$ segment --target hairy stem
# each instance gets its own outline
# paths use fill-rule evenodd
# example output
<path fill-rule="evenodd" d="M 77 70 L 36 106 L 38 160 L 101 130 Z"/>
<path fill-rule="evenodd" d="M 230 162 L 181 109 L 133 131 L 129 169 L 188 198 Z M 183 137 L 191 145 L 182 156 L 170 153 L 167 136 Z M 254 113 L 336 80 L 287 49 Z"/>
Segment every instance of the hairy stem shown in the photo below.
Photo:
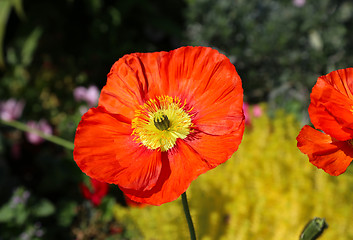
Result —
<path fill-rule="evenodd" d="M 36 134 L 42 138 L 46 140 L 54 143 L 61 146 L 66 148 L 70 150 L 73 150 L 74 148 L 74 144 L 71 142 L 56 136 L 46 134 L 38 130 L 31 128 L 25 124 L 14 120 L 10 121 L 2 120 L 0 118 L 0 123 L 23 131 L 32 133 Z"/>
<path fill-rule="evenodd" d="M 190 237 L 191 240 L 196 240 L 195 230 L 194 227 L 192 219 L 190 213 L 187 198 L 186 193 L 185 191 L 182 195 L 182 199 L 183 207 L 186 219 L 187 219 L 188 227 L 189 227 Z"/>

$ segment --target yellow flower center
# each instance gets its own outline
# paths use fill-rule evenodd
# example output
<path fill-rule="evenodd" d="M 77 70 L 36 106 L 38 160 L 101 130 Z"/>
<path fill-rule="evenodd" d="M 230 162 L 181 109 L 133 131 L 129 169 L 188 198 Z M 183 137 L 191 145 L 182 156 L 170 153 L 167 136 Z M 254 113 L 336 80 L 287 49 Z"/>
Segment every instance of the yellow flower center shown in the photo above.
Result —
<path fill-rule="evenodd" d="M 175 144 L 178 138 L 182 139 L 186 138 L 191 131 L 192 125 L 190 111 L 193 109 L 185 110 L 186 106 L 185 102 L 182 104 L 179 98 L 175 97 L 175 98 L 167 96 L 160 96 L 155 99 L 151 99 L 139 107 L 135 112 L 135 117 L 132 121 L 132 126 L 133 130 L 132 135 L 136 136 L 133 140 L 144 145 L 149 149 L 159 149 L 162 151 L 166 151 L 172 148 Z"/>

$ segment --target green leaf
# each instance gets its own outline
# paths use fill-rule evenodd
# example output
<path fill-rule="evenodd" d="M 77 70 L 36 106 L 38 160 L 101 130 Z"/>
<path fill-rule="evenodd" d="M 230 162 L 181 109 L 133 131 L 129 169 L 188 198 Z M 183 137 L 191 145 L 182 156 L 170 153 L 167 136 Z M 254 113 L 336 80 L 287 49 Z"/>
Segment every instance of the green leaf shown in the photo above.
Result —
<path fill-rule="evenodd" d="M 22 0 L 12 0 L 12 4 L 18 16 L 22 19 L 26 18 L 25 17 L 25 12 L 24 14 Z"/>
<path fill-rule="evenodd" d="M 29 215 L 29 211 L 26 209 L 24 204 L 21 204 L 17 205 L 17 206 L 15 210 L 15 221 L 17 225 L 23 225 L 26 221 Z"/>
<path fill-rule="evenodd" d="M 33 215 L 39 217 L 45 217 L 50 215 L 54 213 L 55 212 L 55 208 L 53 204 L 50 201 L 46 200 L 42 200 L 34 206 L 32 210 L 33 211 Z"/>
<path fill-rule="evenodd" d="M 3 47 L 3 43 L 5 36 L 5 31 L 7 23 L 11 10 L 12 6 L 12 2 L 9 0 L 1 0 L 0 3 L 0 68 L 4 68 L 5 67 L 4 56 L 3 51 L 4 53 Z"/>
<path fill-rule="evenodd" d="M 40 36 L 41 38 L 42 33 L 42 29 L 40 27 L 36 27 L 38 28 L 35 28 L 26 40 L 22 49 L 22 62 L 25 66 L 29 65 L 32 61 L 32 58 L 35 51 L 37 47 Z"/>
<path fill-rule="evenodd" d="M 10 207 L 9 204 L 5 204 L 1 209 L 0 207 L 0 222 L 7 222 L 13 219 L 14 217 L 14 213 L 13 208 Z"/>
<path fill-rule="evenodd" d="M 9 65 L 13 65 L 13 66 L 17 64 L 18 62 L 18 57 L 16 55 L 15 49 L 13 48 L 8 48 L 6 52 L 6 61 Z"/>
<path fill-rule="evenodd" d="M 109 221 L 113 218 L 114 214 L 113 209 L 116 203 L 115 199 L 113 197 L 107 196 L 105 196 L 100 206 L 103 212 L 102 217 L 103 220 L 108 222 Z"/>
<path fill-rule="evenodd" d="M 77 204 L 73 201 L 69 202 L 65 202 L 60 209 L 60 210 L 58 213 L 58 221 L 59 225 L 66 227 L 70 225 L 72 221 L 76 214 L 76 210 Z"/>

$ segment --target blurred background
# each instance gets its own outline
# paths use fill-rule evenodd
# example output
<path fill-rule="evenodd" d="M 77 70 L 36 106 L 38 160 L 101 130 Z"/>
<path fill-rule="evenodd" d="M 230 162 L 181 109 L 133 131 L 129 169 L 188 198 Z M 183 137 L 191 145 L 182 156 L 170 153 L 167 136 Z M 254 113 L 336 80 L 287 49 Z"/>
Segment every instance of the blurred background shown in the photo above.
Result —
<path fill-rule="evenodd" d="M 337 69 L 350 67 L 353 60 L 353 3 L 348 0 L 189 0 L 134 0 L 124 1 L 102 0 L 0 0 L 0 118 L 4 120 L 17 120 L 33 128 L 73 141 L 76 127 L 83 113 L 89 108 L 97 105 L 100 89 L 105 85 L 106 76 L 114 62 L 125 54 L 136 52 L 168 51 L 186 45 L 210 46 L 225 54 L 235 66 L 243 82 L 247 128 L 240 149 L 230 161 L 199 178 L 189 189 L 191 210 L 196 219 L 196 230 L 200 239 L 298 239 L 301 231 L 307 221 L 316 216 L 325 217 L 331 226 L 321 239 L 353 239 L 353 230 L 349 227 L 352 219 L 352 179 L 350 171 L 343 176 L 333 178 L 312 166 L 296 147 L 295 139 L 302 125 L 309 122 L 307 108 L 310 102 L 309 94 L 318 77 Z M 72 158 L 72 152 L 38 137 L 0 124 L 0 240 L 15 239 L 187 239 L 188 235 L 179 200 L 159 207 L 141 206 L 126 199 L 116 186 L 108 186 L 90 179 L 80 172 Z"/>

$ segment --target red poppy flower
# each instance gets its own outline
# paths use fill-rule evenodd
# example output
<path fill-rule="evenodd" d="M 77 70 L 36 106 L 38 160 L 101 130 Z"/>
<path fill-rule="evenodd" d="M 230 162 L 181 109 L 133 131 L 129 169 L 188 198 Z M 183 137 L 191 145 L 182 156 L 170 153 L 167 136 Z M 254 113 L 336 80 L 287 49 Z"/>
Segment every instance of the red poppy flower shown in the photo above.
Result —
<path fill-rule="evenodd" d="M 90 109 L 82 118 L 76 131 L 74 155 L 74 159 L 83 172 L 98 180 L 115 184 L 133 201 L 157 205 L 174 200 L 179 197 L 198 176 L 226 161 L 237 149 L 241 141 L 244 129 L 244 117 L 242 109 L 243 95 L 241 80 L 229 59 L 215 50 L 205 47 L 183 47 L 169 52 L 137 53 L 126 55 L 116 62 L 109 73 L 106 86 L 102 89 L 98 107 Z"/>
<path fill-rule="evenodd" d="M 91 184 L 92 190 L 84 184 L 80 184 L 80 186 L 82 193 L 84 197 L 92 202 L 95 206 L 99 206 L 101 202 L 102 199 L 107 195 L 109 188 L 109 184 L 105 183 L 106 182 L 101 182 L 95 179 L 90 178 L 90 182 Z"/>
<path fill-rule="evenodd" d="M 350 164 L 353 158 L 353 148 L 352 144 L 353 134 L 353 68 L 341 69 L 343 70 L 334 71 L 326 75 L 319 78 L 312 90 L 311 97 L 311 102 L 309 108 L 309 113 L 312 124 L 318 129 L 322 130 L 323 132 L 314 129 L 309 126 L 304 126 L 297 138 L 298 143 L 297 145 L 300 150 L 309 156 L 309 161 L 317 167 L 322 169 L 331 175 L 337 176 L 345 172 L 347 168 Z"/>

